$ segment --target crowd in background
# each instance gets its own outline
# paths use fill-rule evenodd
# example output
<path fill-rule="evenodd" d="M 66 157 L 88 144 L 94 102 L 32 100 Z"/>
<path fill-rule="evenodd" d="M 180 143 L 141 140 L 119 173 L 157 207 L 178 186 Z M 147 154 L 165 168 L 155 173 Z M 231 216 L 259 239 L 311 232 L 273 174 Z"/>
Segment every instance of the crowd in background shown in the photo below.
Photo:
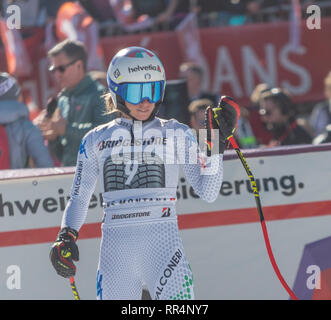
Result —
<path fill-rule="evenodd" d="M 77 1 L 63 0 L 3 0 L 0 4 L 0 10 L 5 17 L 7 5 L 15 4 L 21 7 L 24 12 L 21 23 L 23 27 L 40 26 L 47 26 L 50 22 L 55 21 L 62 5 L 68 2 L 77 3 L 99 24 L 101 35 L 116 34 L 122 34 L 142 31 L 171 30 L 189 13 L 193 11 L 197 13 L 199 27 L 207 27 L 232 25 L 240 25 L 252 23 L 289 20 L 291 12 L 292 0 L 81 0 Z M 301 6 L 302 15 L 305 16 L 307 5 L 318 4 L 324 17 L 331 14 L 331 7 L 328 0 L 298 0 Z"/>
<path fill-rule="evenodd" d="M 26 30 L 30 27 L 47 28 L 48 56 L 51 66 L 49 70 L 54 76 L 60 89 L 57 95 L 49 98 L 47 105 L 32 123 L 29 119 L 29 112 L 22 99 L 19 85 L 15 77 L 4 72 L 0 73 L 0 163 L 0 169 L 35 167 L 74 166 L 82 137 L 91 129 L 98 125 L 113 119 L 105 113 L 105 104 L 102 96 L 108 91 L 102 58 L 98 60 L 97 50 L 99 37 L 110 35 L 168 30 L 173 30 L 188 13 L 195 12 L 199 27 L 230 26 L 289 19 L 291 0 L 251 0 L 223 1 L 201 0 L 93 0 L 89 1 L 37 0 L 8 0 L 1 2 L 1 10 L 3 17 L 9 4 L 18 4 L 24 12 L 22 16 L 22 37 L 28 37 Z M 324 79 L 325 100 L 313 106 L 311 114 L 302 117 L 290 94 L 285 89 L 271 87 L 264 83 L 259 84 L 251 94 L 251 105 L 242 108 L 236 136 L 241 148 L 253 148 L 303 144 L 317 144 L 331 142 L 331 70 Z M 188 61 L 180 65 L 178 72 L 178 79 L 185 80 L 174 85 L 174 90 L 181 90 L 184 82 L 187 105 L 181 107 L 181 116 L 186 115 L 181 121 L 185 122 L 199 134 L 199 130 L 204 128 L 205 110 L 208 105 L 216 106 L 220 97 L 204 90 L 202 86 L 204 71 L 198 64 Z M 324 15 L 330 14 L 331 8 L 326 1 L 300 1 L 304 15 L 306 5 L 318 3 Z M 84 35 L 76 36 L 76 40 L 68 40 L 68 35 L 78 31 L 80 25 L 86 25 L 89 33 L 86 37 L 95 41 L 86 45 Z M 68 8 L 80 18 L 70 26 L 57 26 L 68 13 Z M 167 118 L 176 117 L 170 109 L 160 110 L 161 116 Z M 100 71 L 87 72 L 92 69 Z"/>

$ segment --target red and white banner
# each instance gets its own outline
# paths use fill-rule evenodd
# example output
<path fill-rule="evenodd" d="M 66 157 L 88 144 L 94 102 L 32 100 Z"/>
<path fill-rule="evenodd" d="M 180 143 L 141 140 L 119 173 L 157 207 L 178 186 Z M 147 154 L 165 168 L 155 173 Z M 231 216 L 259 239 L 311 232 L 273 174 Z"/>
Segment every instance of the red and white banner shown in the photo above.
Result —
<path fill-rule="evenodd" d="M 301 7 L 300 0 L 292 0 L 292 7 L 290 15 L 290 19 L 289 38 L 289 42 L 293 49 L 295 49 L 300 46 L 301 36 L 301 30 L 302 16 L 301 12 L 302 8 Z"/>
<path fill-rule="evenodd" d="M 225 156 L 223 184 L 216 202 L 210 204 L 198 199 L 183 174 L 179 179 L 177 208 L 179 225 L 187 255 L 194 273 L 196 299 L 289 299 L 288 295 L 276 277 L 266 251 L 255 202 L 248 178 L 234 151 L 228 151 Z M 266 150 L 253 150 L 243 153 L 255 177 L 260 194 L 272 248 L 282 274 L 299 299 L 331 298 L 328 289 L 330 282 L 329 274 L 331 263 L 328 252 L 330 246 L 331 200 L 330 186 L 331 176 L 330 164 L 331 144 L 320 146 L 281 148 Z M 73 178 L 73 167 L 48 169 L 0 171 L 0 254 L 2 258 L 0 268 L 0 290 L 2 299 L 72 299 L 71 289 L 67 282 L 57 276 L 48 259 L 49 249 L 59 230 L 63 210 L 67 201 Z M 96 299 L 95 283 L 101 233 L 100 224 L 102 213 L 100 190 L 98 185 L 91 199 L 86 222 L 80 232 L 79 239 L 80 259 L 76 279 L 82 299 Z M 10 276 L 5 271 L 10 266 L 18 266 L 22 280 L 21 289 L 11 290 L 4 285 Z M 52 290 L 36 285 L 41 274 Z"/>
<path fill-rule="evenodd" d="M 88 53 L 87 70 L 103 70 L 104 67 L 102 59 L 102 49 L 99 45 L 99 32 L 97 23 L 92 18 L 78 2 L 66 2 L 61 5 L 56 17 L 56 33 L 59 41 L 66 39 L 77 40 L 83 42 L 85 45 Z"/>
<path fill-rule="evenodd" d="M 304 23 L 301 23 L 301 29 L 300 44 L 294 48 L 289 41 L 289 22 L 283 22 L 260 24 L 253 24 L 244 26 L 205 28 L 200 29 L 200 39 L 202 52 L 208 63 L 210 74 L 210 90 L 216 94 L 225 94 L 235 97 L 240 103 L 245 105 L 250 104 L 250 95 L 257 84 L 263 82 L 288 89 L 296 101 L 316 101 L 324 98 L 323 80 L 331 68 L 331 44 L 329 40 L 331 29 L 331 18 L 323 18 L 321 24 L 321 29 L 309 30 Z M 148 48 L 157 52 L 165 67 L 168 79 L 177 79 L 178 75 L 179 65 L 186 60 L 177 40 L 177 35 L 174 31 L 154 34 L 149 34 Z M 117 51 L 125 46 L 140 45 L 146 35 L 134 35 L 122 37 L 104 38 L 102 42 L 105 54 L 105 61 L 106 65 Z M 323 50 L 320 49 L 323 43 Z"/>
<path fill-rule="evenodd" d="M 203 53 L 201 45 L 200 36 L 197 19 L 196 13 L 192 12 L 185 17 L 185 18 L 176 28 L 176 32 L 180 50 L 185 62 L 194 62 L 198 64 L 202 68 L 204 72 L 203 81 L 203 90 L 208 92 L 209 88 L 209 81 L 210 75 L 208 63 Z"/>
<path fill-rule="evenodd" d="M 32 67 L 30 59 L 28 53 L 21 35 L 18 29 L 9 29 L 7 26 L 6 20 L 0 17 L 0 35 L 2 42 L 4 46 L 6 61 L 7 59 L 8 72 L 16 77 L 27 77 L 31 76 L 32 71 Z"/>

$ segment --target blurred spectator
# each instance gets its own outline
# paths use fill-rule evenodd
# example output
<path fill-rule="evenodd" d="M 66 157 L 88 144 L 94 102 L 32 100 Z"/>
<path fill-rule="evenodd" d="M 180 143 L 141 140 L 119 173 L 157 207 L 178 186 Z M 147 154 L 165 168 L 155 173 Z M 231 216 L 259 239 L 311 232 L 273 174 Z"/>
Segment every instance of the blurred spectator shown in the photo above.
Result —
<path fill-rule="evenodd" d="M 64 166 L 74 166 L 76 163 L 76 156 L 83 136 L 91 129 L 99 125 L 109 121 L 109 116 L 105 114 L 105 106 L 104 101 L 101 97 L 107 89 L 100 83 L 87 74 L 87 54 L 83 44 L 77 41 L 65 40 L 57 45 L 48 52 L 49 57 L 52 63 L 49 69 L 54 75 L 62 90 L 59 95 L 55 111 L 52 115 L 47 115 L 47 110 L 43 110 L 36 120 L 43 133 L 44 138 L 49 139 L 49 145 L 53 154 L 61 161 Z"/>
<path fill-rule="evenodd" d="M 62 41 L 66 39 L 77 40 L 83 42 L 88 53 L 87 70 L 104 70 L 105 68 L 103 61 L 103 54 L 101 45 L 99 43 L 99 28 L 98 24 L 86 11 L 78 2 L 64 2 L 59 9 L 56 16 L 56 35 L 58 40 Z"/>
<path fill-rule="evenodd" d="M 274 21 L 283 20 L 287 18 L 288 12 L 287 15 L 282 7 L 283 4 L 289 4 L 291 0 L 255 0 L 251 1 L 247 1 L 246 10 L 246 16 L 245 23 L 252 23 L 261 22 Z M 291 9 L 288 7 L 288 11 Z"/>
<path fill-rule="evenodd" d="M 222 1 L 206 0 L 197 0 L 197 7 L 199 8 L 200 16 L 203 15 L 205 18 L 204 24 L 207 24 L 207 26 L 222 26 L 234 24 L 242 24 L 244 20 L 245 6 L 245 1 L 241 0 L 235 1 L 226 0 Z"/>
<path fill-rule="evenodd" d="M 116 21 L 116 15 L 112 7 L 111 2 L 113 2 L 113 0 L 79 0 L 79 2 L 94 20 L 101 22 L 110 21 L 108 20 Z"/>
<path fill-rule="evenodd" d="M 292 8 L 292 0 L 263 0 L 261 1 L 260 2 L 260 8 L 259 12 L 257 12 L 258 17 L 255 16 L 256 19 L 263 22 L 282 21 L 287 20 L 289 19 Z"/>
<path fill-rule="evenodd" d="M 0 73 L 0 169 L 16 169 L 28 167 L 31 159 L 35 167 L 53 167 L 53 163 L 48 150 L 44 143 L 41 132 L 29 119 L 29 112 L 27 107 L 22 102 L 21 90 L 15 78 L 6 73 Z"/>
<path fill-rule="evenodd" d="M 313 139 L 313 144 L 316 145 L 324 143 L 331 143 L 331 124 L 330 124 L 328 125 L 327 125 L 324 132 Z"/>
<path fill-rule="evenodd" d="M 324 94 L 326 99 L 323 101 L 317 104 L 313 109 L 310 117 L 309 122 L 313 130 L 314 134 L 315 137 L 320 134 L 324 133 L 325 129 L 328 124 L 331 124 L 331 71 L 330 71 L 324 80 Z"/>
<path fill-rule="evenodd" d="M 205 127 L 205 111 L 208 106 L 212 106 L 213 105 L 213 101 L 208 99 L 199 99 L 193 101 L 189 104 L 188 108 L 190 115 L 190 127 L 196 130 L 197 136 L 198 134 L 200 129 L 204 129 Z"/>
<path fill-rule="evenodd" d="M 249 23 L 263 22 L 285 20 L 289 19 L 292 5 L 290 0 L 224 0 L 220 1 L 210 0 L 196 0 L 199 13 L 200 26 L 228 26 L 241 25 Z"/>
<path fill-rule="evenodd" d="M 40 20 L 45 26 L 45 36 L 44 47 L 46 51 L 50 50 L 58 41 L 56 34 L 56 18 L 59 10 L 62 5 L 67 2 L 74 2 L 69 0 L 54 0 L 50 1 L 46 0 L 40 0 L 39 10 L 40 10 Z"/>
<path fill-rule="evenodd" d="M 250 99 L 252 103 L 252 106 L 259 109 L 259 107 L 261 96 L 264 92 L 268 91 L 272 88 L 266 83 L 258 83 L 251 94 Z"/>
<path fill-rule="evenodd" d="M 152 30 L 173 29 L 183 18 L 190 10 L 190 0 L 116 0 L 112 0 L 111 3 L 117 19 L 121 24 L 124 30 L 128 32 L 134 32 L 148 29 Z"/>
<path fill-rule="evenodd" d="M 137 19 L 143 15 L 147 15 L 154 18 L 156 23 L 160 23 L 169 22 L 175 10 L 179 0 L 167 0 L 169 1 L 163 0 L 131 0 L 132 7 L 134 18 Z"/>
<path fill-rule="evenodd" d="M 167 10 L 159 15 L 156 20 L 158 24 L 162 24 L 168 25 L 171 30 L 175 28 L 190 12 L 193 8 L 192 2 L 193 4 L 195 0 L 179 0 L 175 1 L 178 3 L 172 3 L 171 4 L 172 0 L 167 0 L 168 4 Z"/>
<path fill-rule="evenodd" d="M 261 6 L 263 1 L 256 0 L 254 1 L 249 1 L 246 6 L 246 16 L 247 14 L 246 22 L 254 22 L 259 21 L 260 17 L 261 10 Z"/>
<path fill-rule="evenodd" d="M 245 114 L 248 113 L 247 117 L 252 129 L 254 137 L 256 138 L 258 145 L 267 145 L 272 138 L 272 134 L 268 131 L 266 129 L 262 122 L 259 111 L 260 109 L 260 101 L 262 93 L 271 89 L 266 83 L 259 83 L 254 89 L 250 97 L 251 103 L 246 109 Z"/>
<path fill-rule="evenodd" d="M 190 102 L 194 100 L 206 98 L 212 100 L 214 106 L 216 106 L 218 102 L 217 100 L 217 96 L 207 92 L 204 92 L 202 88 L 204 74 L 203 73 L 203 69 L 197 64 L 193 62 L 186 62 L 181 64 L 179 70 L 179 77 L 186 80 L 187 82 L 188 94 Z"/>
<path fill-rule="evenodd" d="M 258 142 L 255 136 L 254 135 L 251 124 L 249 120 L 249 113 L 247 108 L 241 107 L 240 110 L 240 117 L 238 121 L 237 128 L 234 134 L 235 137 L 241 149 L 246 149 L 257 148 L 258 146 Z"/>
<path fill-rule="evenodd" d="M 258 15 L 260 11 L 261 7 L 261 1 L 257 0 L 235 0 L 237 1 L 229 0 L 216 1 L 212 0 L 197 0 L 197 6 L 199 10 L 200 14 L 199 14 L 202 26 L 212 26 L 241 25 L 245 23 L 250 22 L 255 19 Z"/>
<path fill-rule="evenodd" d="M 259 147 L 253 133 L 249 122 L 247 117 L 248 113 L 246 108 L 241 108 L 241 116 L 239 119 L 236 131 L 235 132 L 235 137 L 239 144 L 241 148 L 254 148 Z M 190 127 L 195 130 L 198 138 L 199 138 L 199 130 L 205 128 L 205 110 L 208 106 L 213 105 L 213 101 L 209 99 L 199 99 L 191 102 L 188 108 L 190 115 Z"/>
<path fill-rule="evenodd" d="M 303 125 L 298 122 L 295 117 L 295 107 L 289 95 L 285 90 L 278 88 L 274 88 L 264 92 L 261 97 L 260 106 L 260 112 L 262 120 L 266 127 L 273 135 L 273 140 L 271 140 L 267 146 L 270 147 L 282 145 L 311 144 L 312 138 Z"/>
<path fill-rule="evenodd" d="M 46 23 L 56 20 L 56 16 L 61 6 L 66 2 L 73 2 L 76 0 L 51 0 L 53 1 L 45 0 L 39 0 L 39 4 L 40 16 L 39 20 L 42 22 L 44 19 Z"/>

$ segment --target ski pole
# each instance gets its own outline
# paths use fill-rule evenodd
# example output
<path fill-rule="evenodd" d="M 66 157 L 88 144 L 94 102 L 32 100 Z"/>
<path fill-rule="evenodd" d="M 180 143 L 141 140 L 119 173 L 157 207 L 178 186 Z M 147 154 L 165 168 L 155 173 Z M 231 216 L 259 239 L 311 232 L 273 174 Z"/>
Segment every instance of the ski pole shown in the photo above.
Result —
<path fill-rule="evenodd" d="M 76 286 L 74 277 L 73 276 L 68 280 L 70 280 L 70 284 L 74 295 L 75 300 L 80 300 L 80 299 L 77 288 Z"/>
<path fill-rule="evenodd" d="M 269 238 L 265 221 L 263 213 L 262 208 L 260 197 L 254 177 L 238 145 L 232 135 L 228 139 L 235 150 L 238 156 L 241 161 L 250 180 L 253 191 L 262 228 L 265 242 L 270 261 L 277 276 L 283 286 L 293 300 L 298 300 L 297 296 L 294 293 L 288 285 L 281 274 L 274 257 L 271 247 Z"/>

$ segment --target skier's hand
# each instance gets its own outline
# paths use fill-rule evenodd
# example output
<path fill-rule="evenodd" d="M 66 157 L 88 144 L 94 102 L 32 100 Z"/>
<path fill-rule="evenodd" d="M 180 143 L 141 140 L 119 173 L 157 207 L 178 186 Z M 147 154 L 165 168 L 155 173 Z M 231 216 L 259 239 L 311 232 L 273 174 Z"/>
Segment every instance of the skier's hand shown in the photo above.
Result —
<path fill-rule="evenodd" d="M 68 278 L 75 275 L 76 271 L 76 266 L 72 263 L 79 260 L 79 251 L 77 245 L 75 243 L 78 237 L 78 233 L 76 230 L 66 227 L 61 229 L 54 244 L 52 246 L 50 253 L 50 259 L 53 266 L 58 274 L 63 277 Z"/>
<path fill-rule="evenodd" d="M 226 141 L 233 135 L 237 125 L 240 114 L 240 107 L 231 97 L 227 96 L 222 96 L 216 108 L 212 108 L 211 106 L 208 106 L 205 113 L 205 124 L 207 131 L 207 155 L 209 156 L 212 150 L 216 143 L 220 144 L 219 145 L 219 153 L 223 153 L 225 149 L 225 145 Z M 216 139 L 214 130 L 219 130 L 219 141 Z"/>

